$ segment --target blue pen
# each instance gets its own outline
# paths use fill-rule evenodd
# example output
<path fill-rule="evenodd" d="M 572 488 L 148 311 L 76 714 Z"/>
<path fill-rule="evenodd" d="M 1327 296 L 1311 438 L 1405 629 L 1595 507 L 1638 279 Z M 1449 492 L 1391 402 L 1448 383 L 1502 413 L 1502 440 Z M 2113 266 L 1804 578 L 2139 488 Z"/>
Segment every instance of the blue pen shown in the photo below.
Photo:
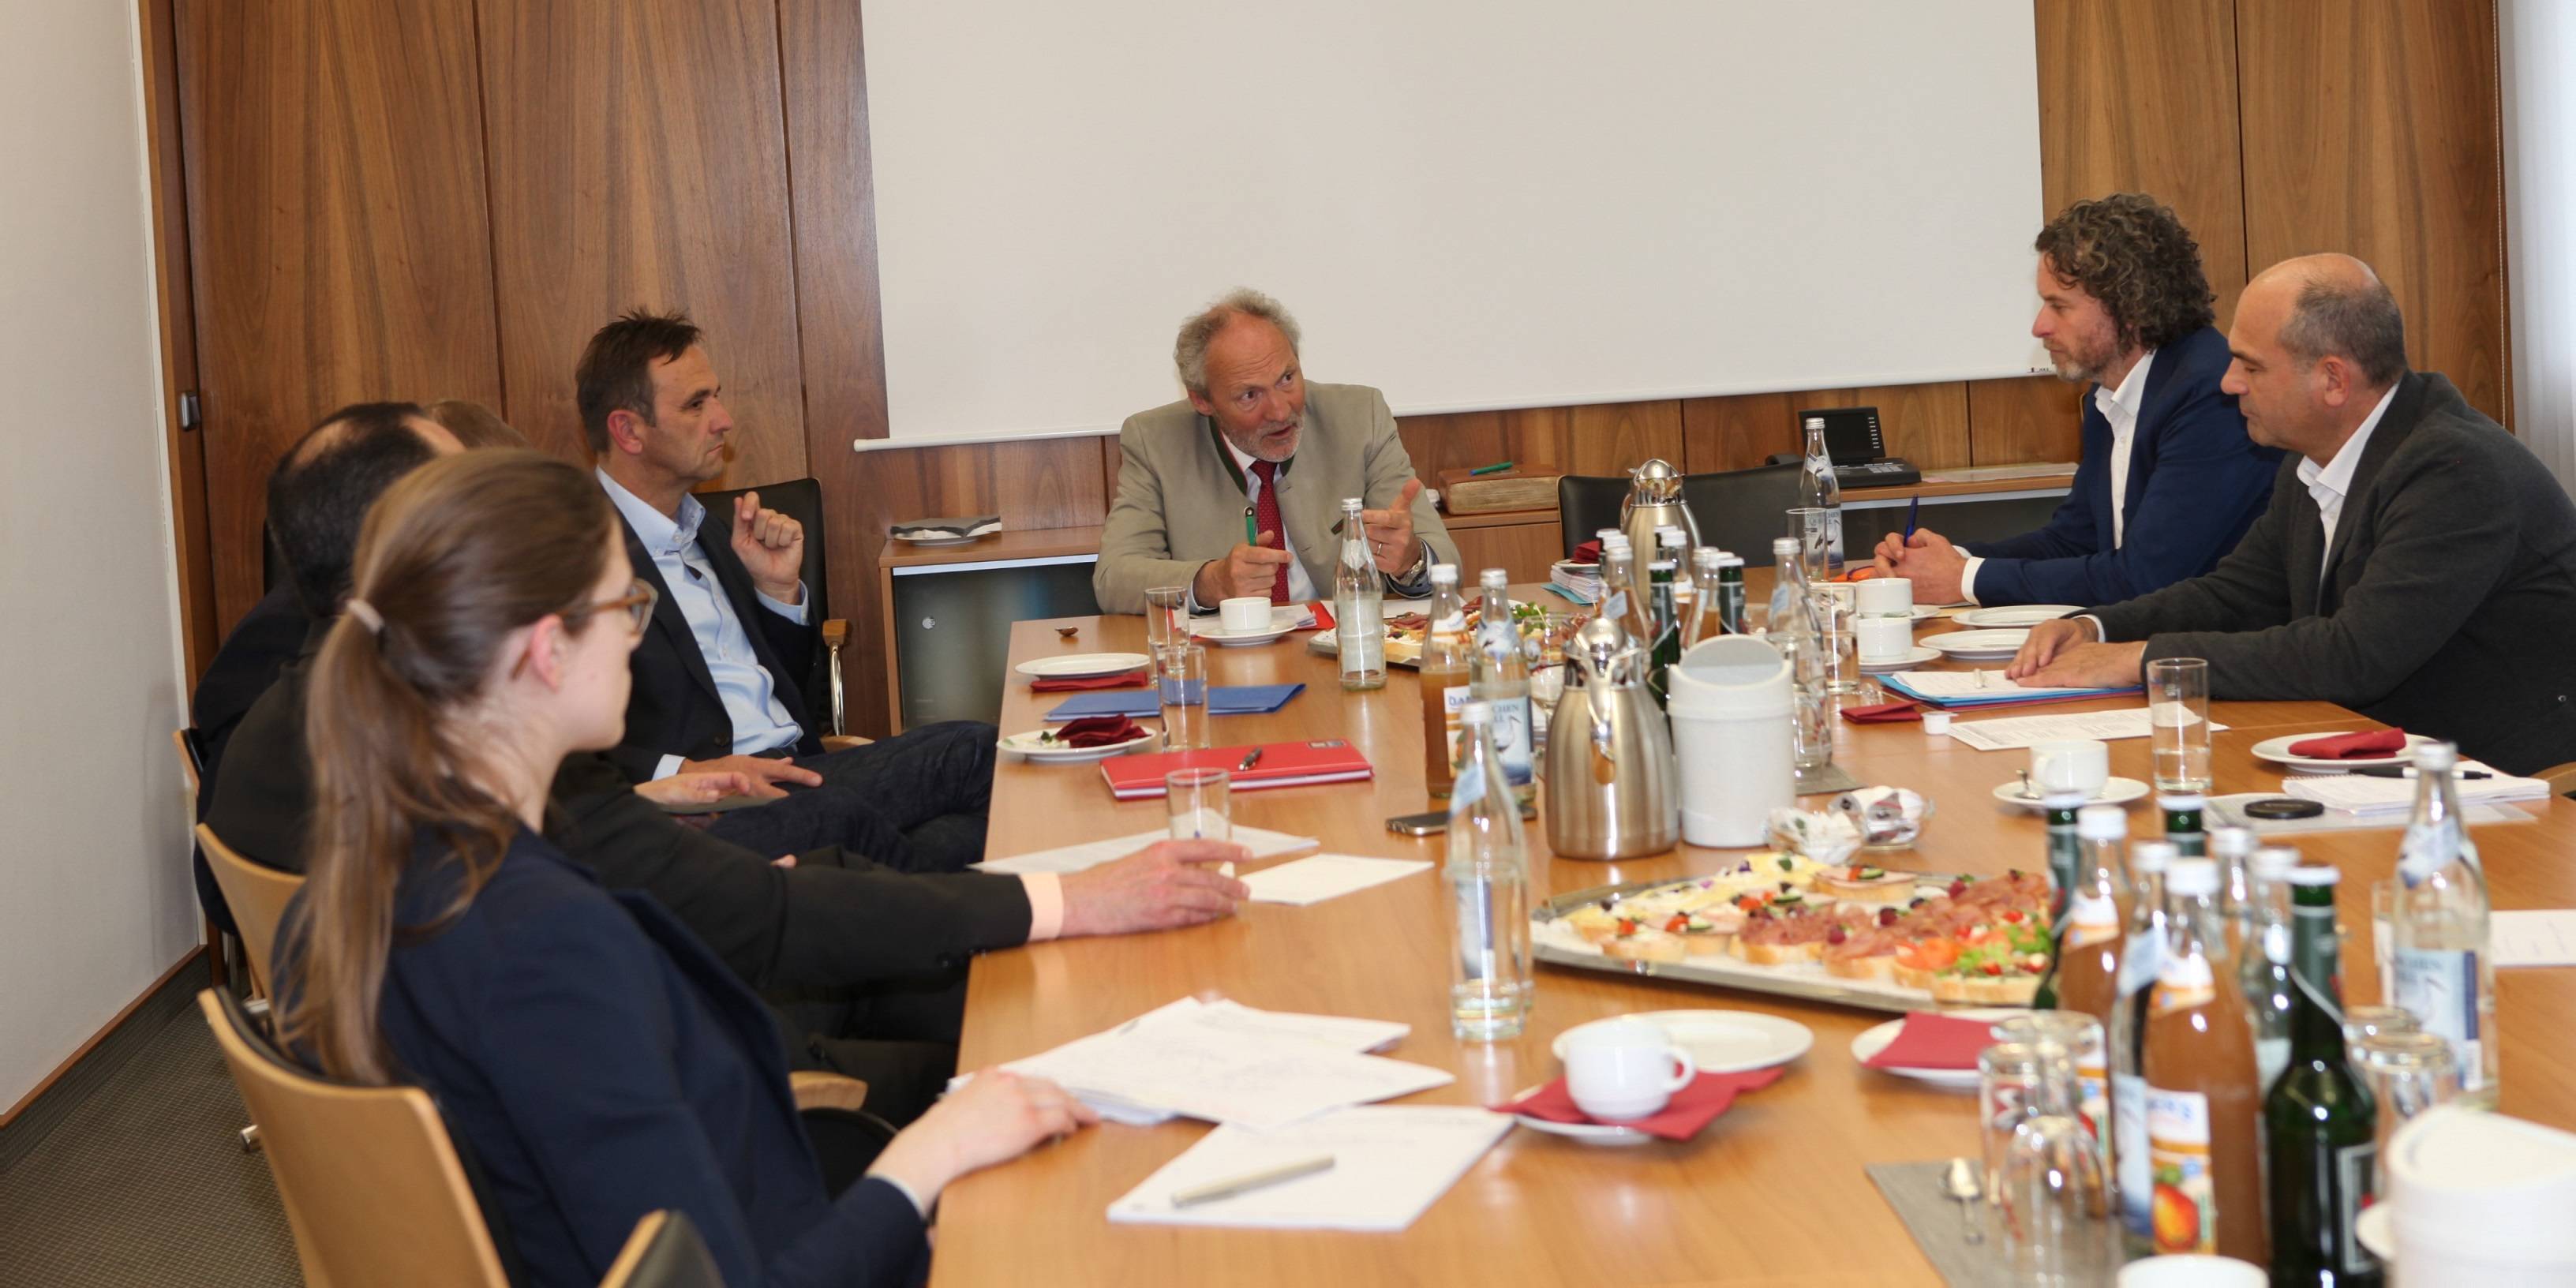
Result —
<path fill-rule="evenodd" d="M 1916 530 L 1921 498 L 1919 494 L 1910 500 L 1908 515 L 1903 535 L 1903 544 L 1910 546 L 1910 541 Z"/>

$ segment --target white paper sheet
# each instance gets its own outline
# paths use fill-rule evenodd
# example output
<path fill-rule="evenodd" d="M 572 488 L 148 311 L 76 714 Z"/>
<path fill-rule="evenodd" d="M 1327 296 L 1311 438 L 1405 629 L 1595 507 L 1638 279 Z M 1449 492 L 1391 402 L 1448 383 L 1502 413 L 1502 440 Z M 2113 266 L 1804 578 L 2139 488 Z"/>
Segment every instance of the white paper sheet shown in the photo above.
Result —
<path fill-rule="evenodd" d="M 976 868 L 989 873 L 1020 874 L 1041 872 L 1066 873 L 1077 872 L 1125 857 L 1169 836 L 1166 829 L 1092 842 L 983 862 Z M 1231 839 L 1248 847 L 1254 859 L 1276 858 L 1318 848 L 1320 840 L 1249 827 L 1233 827 Z"/>
<path fill-rule="evenodd" d="M 1401 860 L 1334 854 L 1318 854 L 1248 874 L 1241 879 L 1251 890 L 1252 901 L 1305 906 L 1409 876 L 1432 867 L 1429 861 Z"/>
<path fill-rule="evenodd" d="M 2001 670 L 1909 671 L 1896 672 L 1891 678 L 1902 680 L 1905 685 L 1925 697 L 1937 699 L 1958 698 L 2025 699 L 2119 692 L 2135 686 L 2088 687 L 2026 686 L 2006 678 Z"/>
<path fill-rule="evenodd" d="M 2114 740 L 2149 737 L 2151 731 L 2150 712 L 2145 706 L 2100 713 L 2070 713 L 1953 721 L 1951 738 L 1981 751 L 2026 748 L 2041 742 L 2064 739 Z M 2224 731 L 2230 727 L 2212 720 L 2210 727 L 2213 732 Z"/>
<path fill-rule="evenodd" d="M 1152 1223 L 1282 1229 L 1325 1229 L 1390 1232 L 1408 1228 L 1513 1126 L 1509 1117 L 1469 1106 L 1369 1106 L 1347 1108 L 1266 1134 L 1233 1125 L 1220 1126 L 1109 1207 L 1112 1223 Z M 1176 1209 L 1169 1200 L 1172 1193 L 1319 1154 L 1329 1154 L 1336 1162 L 1331 1169 L 1241 1194 Z"/>
<path fill-rule="evenodd" d="M 2496 967 L 2547 967 L 2576 965 L 2576 910 L 2523 910 L 2493 912 L 2490 924 L 2490 947 Z"/>
<path fill-rule="evenodd" d="M 2323 803 L 2328 809 L 2362 815 L 2410 814 L 2417 790 L 2414 777 L 2394 778 L 2346 774 L 2288 776 L 2284 782 L 2284 794 Z M 2494 775 L 2483 779 L 2458 778 L 2454 784 L 2462 806 L 2515 801 L 2545 800 L 2552 794 L 2546 781 L 2502 775 L 2480 761 L 2464 760 L 2457 767 L 2462 774 L 2474 771 Z"/>

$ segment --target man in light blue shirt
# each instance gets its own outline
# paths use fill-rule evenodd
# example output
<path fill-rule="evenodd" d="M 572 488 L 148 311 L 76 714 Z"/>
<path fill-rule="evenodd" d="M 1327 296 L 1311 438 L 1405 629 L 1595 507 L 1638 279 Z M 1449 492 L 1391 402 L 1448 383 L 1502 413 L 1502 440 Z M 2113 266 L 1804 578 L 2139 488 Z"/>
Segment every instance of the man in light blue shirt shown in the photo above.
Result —
<path fill-rule="evenodd" d="M 913 871 L 955 870 L 980 859 L 998 731 L 979 722 L 946 722 L 847 750 L 826 753 L 798 682 L 811 674 L 817 636 L 801 576 L 805 535 L 797 520 L 760 505 L 757 492 L 740 495 L 727 513 L 710 515 L 689 490 L 722 474 L 734 425 L 699 330 L 684 317 L 637 311 L 601 329 L 586 347 L 577 375 L 577 399 L 603 489 L 619 511 L 630 561 L 661 595 L 644 639 L 632 656 L 633 681 L 623 742 L 609 754 L 639 783 L 686 771 L 737 771 L 786 798 L 727 821 L 729 833 L 774 822 L 785 851 L 841 843 L 890 866 Z"/>

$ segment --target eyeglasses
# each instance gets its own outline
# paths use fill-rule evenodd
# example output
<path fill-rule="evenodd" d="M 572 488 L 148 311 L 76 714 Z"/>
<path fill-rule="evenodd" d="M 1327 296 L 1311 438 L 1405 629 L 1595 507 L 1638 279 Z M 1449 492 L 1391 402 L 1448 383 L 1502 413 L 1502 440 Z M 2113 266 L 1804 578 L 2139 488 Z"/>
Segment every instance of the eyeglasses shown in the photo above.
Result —
<path fill-rule="evenodd" d="M 580 611 L 581 616 L 624 609 L 629 619 L 630 630 L 640 636 L 649 622 L 658 600 L 658 592 L 654 586 L 640 578 L 632 580 L 627 594 L 608 600 L 593 602 Z"/>

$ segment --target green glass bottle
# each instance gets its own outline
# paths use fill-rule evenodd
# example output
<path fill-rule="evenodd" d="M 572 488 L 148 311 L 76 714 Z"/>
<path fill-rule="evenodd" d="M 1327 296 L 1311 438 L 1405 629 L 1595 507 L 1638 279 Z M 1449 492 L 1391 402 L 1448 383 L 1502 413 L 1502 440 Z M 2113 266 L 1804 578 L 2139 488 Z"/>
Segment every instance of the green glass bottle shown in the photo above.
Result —
<path fill-rule="evenodd" d="M 2293 895 L 2291 1049 L 2288 1063 L 2267 1093 L 2265 1109 L 2272 1284 L 2319 1288 L 2380 1288 L 2385 1271 L 2354 1235 L 2354 1218 L 2372 1200 L 2376 1115 L 2373 1099 L 2350 1065 L 2343 1033 L 2334 899 L 2338 873 L 2331 867 L 2299 867 L 2284 875 Z"/>
<path fill-rule="evenodd" d="M 2176 845 L 2179 858 L 2205 857 L 2207 840 L 2203 823 L 2204 799 L 2200 794 L 2158 794 L 2157 804 L 2164 817 L 2164 837 Z"/>
<path fill-rule="evenodd" d="M 2050 962 L 2034 996 L 2033 1009 L 2050 1010 L 2063 1006 L 2058 974 L 2067 956 L 2073 896 L 2084 888 L 2095 867 L 2093 852 L 2100 845 L 2110 845 L 2115 861 L 2126 836 L 2125 814 L 2116 806 L 2085 806 L 2083 793 L 2051 794 L 2044 799 L 2047 824 L 2047 872 L 2051 882 L 2050 899 L 2052 952 Z"/>
<path fill-rule="evenodd" d="M 1649 604 L 1653 635 L 1647 642 L 1649 648 L 1646 687 L 1659 709 L 1665 706 L 1668 696 L 1669 669 L 1678 664 L 1681 654 L 1681 625 L 1675 595 L 1675 564 L 1669 560 L 1658 559 L 1649 564 Z"/>

